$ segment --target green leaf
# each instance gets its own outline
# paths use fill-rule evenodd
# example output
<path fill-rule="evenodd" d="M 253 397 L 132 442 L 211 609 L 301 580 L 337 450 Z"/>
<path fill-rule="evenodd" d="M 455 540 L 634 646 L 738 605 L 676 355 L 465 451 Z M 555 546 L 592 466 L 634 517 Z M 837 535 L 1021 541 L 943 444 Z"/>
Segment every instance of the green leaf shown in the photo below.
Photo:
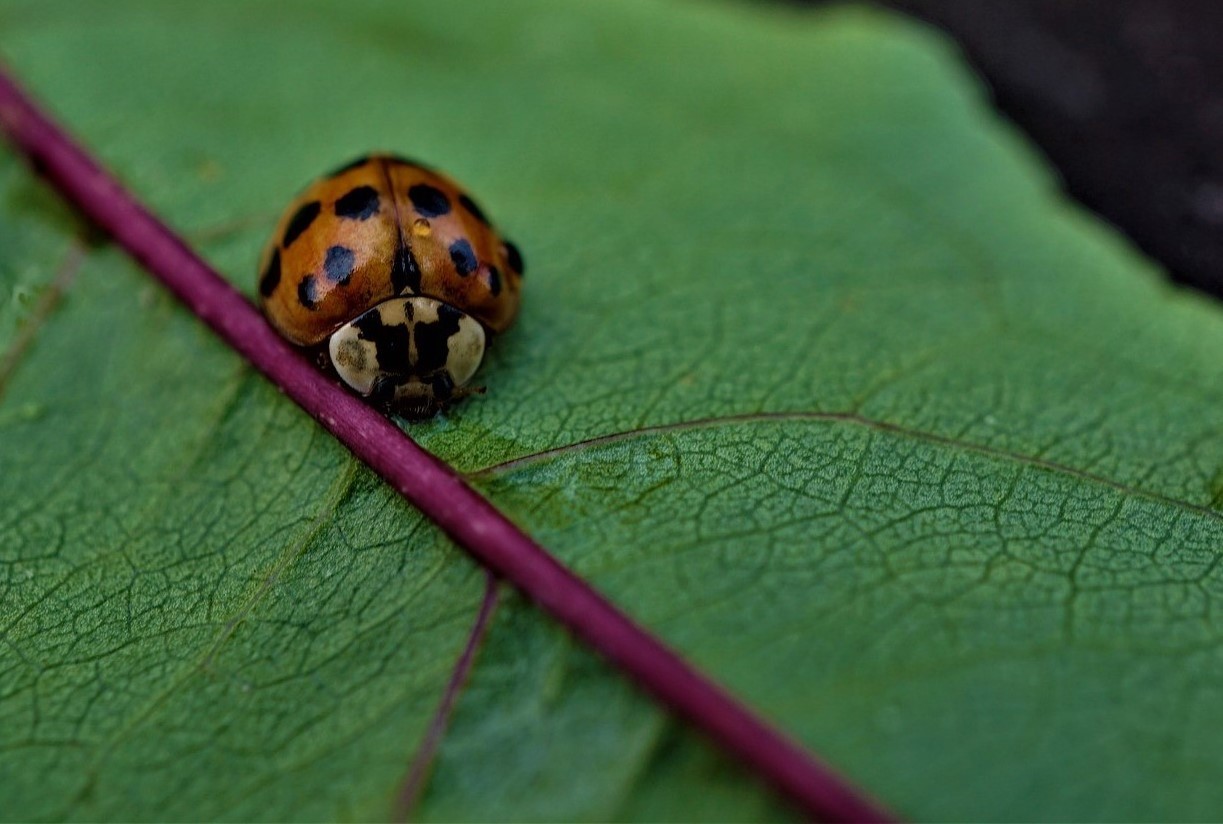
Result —
<path fill-rule="evenodd" d="M 90 5 L 42 0 L 0 5 L 3 58 L 110 165 L 248 293 L 258 249 L 289 195 L 314 175 L 372 147 L 424 157 L 465 181 L 528 256 L 525 310 L 484 368 L 489 394 L 411 432 L 645 625 L 892 809 L 916 819 L 1197 819 L 1221 815 L 1219 551 L 1223 544 L 1223 319 L 1213 304 L 1173 290 L 1115 234 L 1065 202 L 1039 159 L 990 112 L 980 88 L 941 39 L 916 25 L 857 7 L 815 13 L 726 3 L 171 4 L 128 0 Z M 58 306 L 39 315 L 27 297 L 55 283 L 80 230 L 9 153 L 0 154 L 0 352 L 32 334 L 0 392 L 0 816 L 12 819 L 385 819 L 480 608 L 484 577 L 474 565 L 111 248 L 89 248 Z M 527 605 L 511 597 L 498 610 L 414 815 L 419 819 L 774 819 L 787 813 L 765 790 Z"/>

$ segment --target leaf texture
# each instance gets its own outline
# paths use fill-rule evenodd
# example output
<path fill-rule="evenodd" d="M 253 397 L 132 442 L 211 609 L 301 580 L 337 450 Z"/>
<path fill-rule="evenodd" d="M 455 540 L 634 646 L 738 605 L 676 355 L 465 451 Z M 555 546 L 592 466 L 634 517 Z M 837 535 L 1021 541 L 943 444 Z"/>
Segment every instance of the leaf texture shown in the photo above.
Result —
<path fill-rule="evenodd" d="M 242 288 L 253 290 L 255 256 L 280 207 L 309 177 L 373 147 L 418 155 L 462 178 L 528 257 L 526 302 L 519 326 L 499 341 L 484 374 L 491 393 L 412 433 L 644 624 L 898 812 L 920 819 L 1216 819 L 1223 806 L 1216 611 L 1223 512 L 1223 323 L 1215 306 L 1172 290 L 1117 236 L 1065 203 L 1039 160 L 993 115 L 955 55 L 931 33 L 877 12 L 848 8 L 815 14 L 728 4 L 383 3 L 193 6 L 124 0 L 103 5 L 10 2 L 0 7 L 1 53 L 78 134 Z M 4 818 L 385 819 L 465 644 L 484 592 L 481 571 L 226 350 L 114 249 L 82 246 L 81 231 L 7 152 L 0 157 L 0 352 L 32 334 L 0 388 L 0 791 Z M 499 607 L 414 816 L 426 820 L 772 820 L 787 813 L 768 794 L 520 600 Z M 86 250 L 55 309 L 33 311 L 75 245 Z"/>

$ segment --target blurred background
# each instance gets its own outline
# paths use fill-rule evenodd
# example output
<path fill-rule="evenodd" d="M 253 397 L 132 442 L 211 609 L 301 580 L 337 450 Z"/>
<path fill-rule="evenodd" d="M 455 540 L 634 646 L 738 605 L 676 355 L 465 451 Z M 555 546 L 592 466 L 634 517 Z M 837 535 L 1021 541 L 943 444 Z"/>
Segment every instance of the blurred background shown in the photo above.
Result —
<path fill-rule="evenodd" d="M 909 820 L 1217 820 L 1223 810 L 1223 612 L 1223 382 L 1219 307 L 1164 284 L 1165 273 L 1220 297 L 1222 0 L 876 0 L 932 26 L 818 0 L 561 0 L 212 2 L 0 0 L 0 58 L 83 142 L 240 289 L 255 294 L 258 253 L 293 193 L 314 176 L 375 147 L 402 150 L 457 175 L 523 250 L 531 267 L 521 321 L 488 358 L 489 396 L 411 431 L 578 572 L 750 705 Z M 750 775 L 507 588 L 459 701 L 443 702 L 489 591 L 484 574 L 181 308 L 111 243 L 93 244 L 12 151 L 0 148 L 0 347 L 16 339 L 0 389 L 0 493 L 17 528 L 0 532 L 0 587 L 23 613 L 6 624 L 0 681 L 0 820 L 379 820 L 415 786 L 418 820 L 780 820 L 785 809 Z M 1072 195 L 1126 233 L 1116 234 L 1052 190 L 1059 177 Z"/>
<path fill-rule="evenodd" d="M 875 0 L 876 5 L 899 10 L 938 26 L 955 39 L 991 87 L 998 107 L 1034 140 L 1060 172 L 1071 194 L 1125 231 L 1145 251 L 1165 265 L 1175 279 L 1223 298 L 1223 48 L 1223 4 L 1214 0 Z M 829 6 L 828 0 L 788 0 L 800 6 Z"/>

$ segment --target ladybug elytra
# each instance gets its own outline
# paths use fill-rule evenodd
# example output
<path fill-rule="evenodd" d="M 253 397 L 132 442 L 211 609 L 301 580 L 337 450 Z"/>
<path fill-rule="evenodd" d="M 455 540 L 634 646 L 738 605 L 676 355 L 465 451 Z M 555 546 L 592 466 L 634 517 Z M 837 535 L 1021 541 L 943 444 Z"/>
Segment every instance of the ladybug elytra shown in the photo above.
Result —
<path fill-rule="evenodd" d="M 427 417 L 474 390 L 466 386 L 479 367 L 491 338 L 511 326 L 518 310 L 523 272 L 522 256 L 514 245 L 500 237 L 481 208 L 451 178 L 422 165 L 391 154 L 365 156 L 312 183 L 287 209 L 261 258 L 259 285 L 260 304 L 271 325 L 293 344 L 316 351 L 323 366 L 334 371 L 346 385 L 384 408 L 414 418 Z"/>

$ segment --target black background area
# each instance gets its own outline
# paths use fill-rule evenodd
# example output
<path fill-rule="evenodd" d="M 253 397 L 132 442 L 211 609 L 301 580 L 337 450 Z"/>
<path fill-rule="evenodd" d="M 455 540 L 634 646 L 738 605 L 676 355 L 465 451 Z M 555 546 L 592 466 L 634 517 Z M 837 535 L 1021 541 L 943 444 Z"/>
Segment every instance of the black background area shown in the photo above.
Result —
<path fill-rule="evenodd" d="M 876 5 L 902 11 L 940 27 L 956 41 L 991 88 L 998 108 L 1032 138 L 1060 173 L 1070 194 L 1124 231 L 1139 247 L 1166 267 L 1174 279 L 1223 299 L 1223 0 L 874 0 Z M 802 5 L 824 5 L 828 0 L 787 0 Z"/>

